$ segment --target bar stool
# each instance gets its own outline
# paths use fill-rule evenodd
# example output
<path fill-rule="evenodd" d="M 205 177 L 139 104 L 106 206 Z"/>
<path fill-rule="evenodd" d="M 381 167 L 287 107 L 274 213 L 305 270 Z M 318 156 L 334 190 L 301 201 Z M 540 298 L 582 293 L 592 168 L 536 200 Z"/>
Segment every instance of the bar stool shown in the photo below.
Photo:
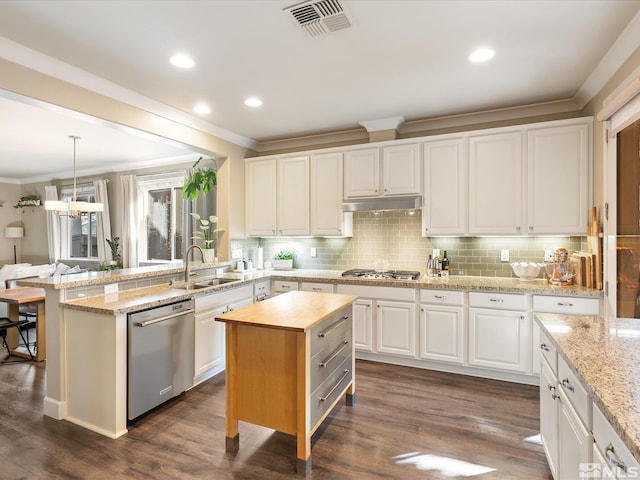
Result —
<path fill-rule="evenodd" d="M 0 337 L 1 337 L 10 357 L 11 353 L 6 336 L 8 328 L 17 328 L 19 334 L 23 342 L 26 347 L 32 361 L 34 358 L 33 354 L 31 351 L 29 344 L 25 339 L 21 327 L 22 327 L 30 322 L 28 320 L 24 320 L 12 321 L 6 317 L 0 317 Z"/>

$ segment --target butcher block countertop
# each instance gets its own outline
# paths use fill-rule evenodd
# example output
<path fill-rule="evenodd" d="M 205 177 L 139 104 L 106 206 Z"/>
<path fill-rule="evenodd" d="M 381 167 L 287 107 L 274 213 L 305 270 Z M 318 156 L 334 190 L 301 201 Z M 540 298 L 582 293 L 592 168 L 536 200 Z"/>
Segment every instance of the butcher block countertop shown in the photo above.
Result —
<path fill-rule="evenodd" d="M 347 304 L 354 302 L 359 297 L 351 295 L 297 291 L 293 291 L 272 298 L 266 301 L 256 303 L 238 310 L 232 311 L 216 317 L 216 321 L 245 325 L 258 326 L 269 328 L 292 331 L 305 332 L 343 308 Z"/>
<path fill-rule="evenodd" d="M 587 391 L 636 460 L 640 461 L 640 319 L 627 319 L 590 316 L 549 314 L 538 313 L 535 318 L 543 330 L 547 333 L 557 350 L 577 376 Z"/>

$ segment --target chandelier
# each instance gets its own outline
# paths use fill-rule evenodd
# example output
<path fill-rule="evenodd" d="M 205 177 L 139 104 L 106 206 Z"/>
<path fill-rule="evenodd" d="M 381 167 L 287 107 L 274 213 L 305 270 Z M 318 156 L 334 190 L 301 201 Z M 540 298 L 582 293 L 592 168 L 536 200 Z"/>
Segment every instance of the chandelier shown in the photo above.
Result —
<path fill-rule="evenodd" d="M 81 137 L 71 135 L 70 137 L 73 141 L 74 146 L 73 155 L 73 195 L 71 201 L 65 201 L 51 200 L 45 201 L 45 209 L 52 211 L 57 215 L 68 216 L 74 218 L 93 212 L 102 212 L 104 208 L 103 203 L 93 203 L 82 201 L 77 201 L 76 194 L 76 143 Z"/>

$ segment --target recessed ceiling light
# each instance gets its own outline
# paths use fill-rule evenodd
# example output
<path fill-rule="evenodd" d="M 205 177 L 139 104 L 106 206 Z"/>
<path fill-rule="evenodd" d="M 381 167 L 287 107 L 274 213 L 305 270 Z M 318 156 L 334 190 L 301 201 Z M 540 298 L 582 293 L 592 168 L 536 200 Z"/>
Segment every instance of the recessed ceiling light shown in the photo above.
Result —
<path fill-rule="evenodd" d="M 253 97 L 249 97 L 251 98 L 247 98 L 244 102 L 246 106 L 254 107 L 258 107 L 262 105 L 263 102 L 257 98 Z"/>
<path fill-rule="evenodd" d="M 205 115 L 210 113 L 212 111 L 211 110 L 207 105 L 203 104 L 196 104 L 193 109 L 196 113 Z"/>
<path fill-rule="evenodd" d="M 195 63 L 193 59 L 187 55 L 183 54 L 178 54 L 171 57 L 170 60 L 171 64 L 179 68 L 188 69 L 194 67 Z"/>
<path fill-rule="evenodd" d="M 487 48 L 479 48 L 473 52 L 469 55 L 469 59 L 471 62 L 478 63 L 487 61 L 494 57 L 495 51 L 491 49 Z"/>

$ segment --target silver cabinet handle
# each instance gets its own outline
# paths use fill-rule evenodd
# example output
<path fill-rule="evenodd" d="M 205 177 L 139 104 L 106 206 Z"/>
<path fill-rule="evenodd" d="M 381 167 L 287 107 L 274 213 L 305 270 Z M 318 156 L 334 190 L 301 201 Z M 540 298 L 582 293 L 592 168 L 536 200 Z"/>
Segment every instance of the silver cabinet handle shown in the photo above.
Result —
<path fill-rule="evenodd" d="M 323 289 L 319 287 L 314 287 L 311 289 L 315 292 L 322 291 Z"/>
<path fill-rule="evenodd" d="M 503 303 L 504 301 L 503 299 L 495 298 L 490 298 L 490 302 L 499 303 Z"/>
<path fill-rule="evenodd" d="M 343 316 L 342 320 L 338 322 L 336 322 L 327 329 L 319 333 L 318 332 L 318 337 L 323 338 L 324 338 L 333 330 L 344 324 L 344 322 L 350 317 L 346 316 Z"/>
<path fill-rule="evenodd" d="M 287 290 L 291 288 L 289 285 L 283 285 L 280 287 L 284 290 Z"/>
<path fill-rule="evenodd" d="M 534 231 L 534 227 L 533 226 L 529 226 L 529 230 L 530 232 Z"/>
<path fill-rule="evenodd" d="M 613 445 L 610 442 L 605 449 L 605 455 L 608 461 L 621 470 L 626 473 L 627 472 L 627 468 L 626 464 L 622 461 L 620 459 L 615 452 Z"/>
<path fill-rule="evenodd" d="M 322 397 L 318 397 L 321 402 L 323 402 L 327 400 L 339 386 L 342 382 L 349 374 L 349 370 L 345 369 L 343 374 L 339 380 L 331 389 L 331 390 Z"/>
<path fill-rule="evenodd" d="M 556 387 L 551 385 L 548 385 L 548 389 L 552 392 L 551 394 L 551 398 L 554 400 L 558 399 L 559 397 L 560 396 L 555 393 L 556 391 Z"/>
<path fill-rule="evenodd" d="M 561 381 L 561 382 L 563 386 L 564 387 L 574 393 L 575 389 L 573 385 L 572 386 L 568 378 L 566 378 Z"/>
<path fill-rule="evenodd" d="M 549 352 L 550 350 L 548 346 L 545 344 L 543 342 L 540 346 L 540 349 L 544 351 Z"/>
<path fill-rule="evenodd" d="M 439 300 L 446 300 L 447 298 L 446 296 L 442 295 L 436 295 L 435 298 Z"/>
<path fill-rule="evenodd" d="M 345 340 L 341 346 L 333 353 L 331 355 L 321 362 L 319 362 L 319 367 L 324 368 L 326 368 L 328 364 L 332 361 L 348 346 L 349 342 L 349 341 Z"/>
<path fill-rule="evenodd" d="M 165 316 L 158 318 L 142 322 L 136 322 L 133 324 L 137 327 L 144 327 L 148 326 L 168 320 L 187 314 L 192 314 L 196 311 L 192 309 L 187 309 L 189 310 L 185 310 Z"/>
<path fill-rule="evenodd" d="M 562 307 L 573 307 L 574 305 L 572 303 L 566 302 L 557 302 L 557 306 Z"/>
<path fill-rule="evenodd" d="M 520 226 L 516 226 L 516 231 L 520 231 L 521 229 L 521 227 Z"/>

